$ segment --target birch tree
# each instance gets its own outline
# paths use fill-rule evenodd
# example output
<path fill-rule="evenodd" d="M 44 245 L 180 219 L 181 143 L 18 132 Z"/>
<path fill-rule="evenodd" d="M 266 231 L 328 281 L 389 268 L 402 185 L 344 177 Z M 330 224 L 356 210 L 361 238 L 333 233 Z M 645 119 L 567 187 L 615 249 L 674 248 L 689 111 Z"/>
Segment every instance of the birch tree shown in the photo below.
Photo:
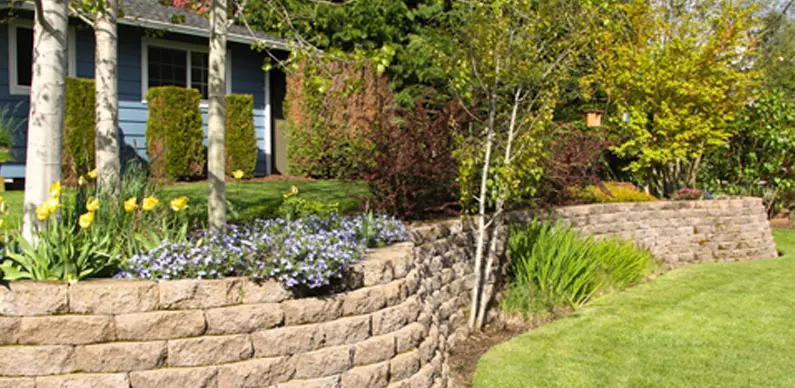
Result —
<path fill-rule="evenodd" d="M 118 122 L 118 107 L 117 26 L 118 0 L 101 0 L 97 6 L 94 29 L 95 33 L 95 75 L 96 91 L 95 158 L 97 166 L 98 190 L 108 193 L 118 193 L 120 186 L 120 152 Z"/>
<path fill-rule="evenodd" d="M 38 221 L 34 210 L 50 197 L 49 186 L 61 178 L 61 152 L 64 115 L 65 81 L 67 69 L 67 43 L 68 9 L 67 0 L 36 0 L 35 5 L 32 80 L 30 91 L 30 109 L 28 119 L 27 146 L 23 230 L 23 237 L 30 242 L 35 242 L 34 227 Z"/>
<path fill-rule="evenodd" d="M 212 0 L 210 8 L 209 71 L 208 78 L 209 86 L 208 139 L 208 221 L 211 228 L 218 229 L 226 225 L 226 198 L 225 175 L 225 115 L 226 67 L 226 52 L 228 28 L 226 0 Z"/>
<path fill-rule="evenodd" d="M 585 11 L 577 1 L 567 0 L 531 1 L 527 0 L 499 0 L 495 1 L 472 1 L 465 4 L 468 22 L 455 33 L 455 44 L 460 50 L 454 61 L 455 87 L 464 97 L 481 96 L 485 100 L 484 108 L 473 113 L 482 118 L 481 127 L 460 136 L 457 154 L 460 164 L 461 199 L 465 208 L 476 212 L 476 245 L 474 255 L 474 273 L 469 320 L 469 327 L 478 329 L 484 325 L 487 306 L 492 297 L 491 276 L 500 251 L 505 232 L 505 212 L 513 205 L 534 195 L 542 172 L 540 160 L 545 153 L 541 135 L 550 128 L 555 105 L 559 99 L 559 83 L 566 78 L 582 44 L 579 24 Z"/>

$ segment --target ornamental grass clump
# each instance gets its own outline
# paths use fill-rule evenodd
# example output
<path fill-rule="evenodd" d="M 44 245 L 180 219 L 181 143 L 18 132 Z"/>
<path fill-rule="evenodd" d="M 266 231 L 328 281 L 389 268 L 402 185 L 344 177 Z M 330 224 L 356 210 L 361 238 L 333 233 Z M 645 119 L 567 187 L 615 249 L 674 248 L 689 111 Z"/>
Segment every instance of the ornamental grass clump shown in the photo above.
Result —
<path fill-rule="evenodd" d="M 332 215 L 327 218 L 308 216 L 289 221 L 284 219 L 257 220 L 241 226 L 231 225 L 221 231 L 207 231 L 185 242 L 176 244 L 165 241 L 150 251 L 133 256 L 118 277 L 160 280 L 190 278 L 212 279 L 233 276 L 247 276 L 255 280 L 275 279 L 292 289 L 317 289 L 333 285 L 342 278 L 352 265 L 362 260 L 365 249 L 407 240 L 408 236 L 404 226 L 398 220 L 380 215 L 362 215 L 353 217 Z"/>
<path fill-rule="evenodd" d="M 537 311 L 539 306 L 552 311 L 559 308 L 577 308 L 603 293 L 625 288 L 644 279 L 655 267 L 655 262 L 650 253 L 629 243 L 613 239 L 599 241 L 581 235 L 576 231 L 559 223 L 533 221 L 528 226 L 512 227 L 508 248 L 515 277 L 509 286 L 503 305 L 504 309 L 525 314 Z"/>

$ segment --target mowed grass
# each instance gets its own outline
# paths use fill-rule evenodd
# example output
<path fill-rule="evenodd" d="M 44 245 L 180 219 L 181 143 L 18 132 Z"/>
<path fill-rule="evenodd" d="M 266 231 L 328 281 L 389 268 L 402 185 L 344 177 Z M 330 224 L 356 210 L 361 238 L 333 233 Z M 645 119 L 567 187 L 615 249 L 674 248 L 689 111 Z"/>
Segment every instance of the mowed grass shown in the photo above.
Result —
<path fill-rule="evenodd" d="M 490 349 L 478 362 L 475 388 L 523 387 L 795 387 L 795 230 L 775 230 L 774 236 L 782 257 L 770 260 L 696 265 L 670 272 L 657 279 L 620 293 L 610 295 L 549 325 L 536 329 Z"/>
<path fill-rule="evenodd" d="M 324 180 L 322 181 L 281 181 L 227 182 L 227 199 L 230 204 L 229 217 L 233 222 L 260 217 L 275 217 L 277 208 L 292 185 L 298 187 L 300 198 L 315 200 L 327 203 L 338 203 L 342 213 L 358 210 L 360 201 L 368 194 L 367 183 Z M 199 223 L 206 219 L 208 188 L 206 182 L 161 186 L 157 188 L 156 195 L 161 201 L 161 205 L 166 205 L 169 200 L 185 194 L 189 199 L 188 215 Z M 10 225 L 18 225 L 22 212 L 24 197 L 23 191 L 8 191 L 3 194 L 9 208 L 8 221 Z M 67 189 L 65 195 L 73 191 Z"/>

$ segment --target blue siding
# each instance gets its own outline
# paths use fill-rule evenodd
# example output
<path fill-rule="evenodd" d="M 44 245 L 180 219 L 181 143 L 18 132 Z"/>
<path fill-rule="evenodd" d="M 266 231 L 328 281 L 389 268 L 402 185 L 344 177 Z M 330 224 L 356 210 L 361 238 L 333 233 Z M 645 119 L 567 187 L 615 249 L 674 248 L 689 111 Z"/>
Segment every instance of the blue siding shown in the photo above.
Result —
<path fill-rule="evenodd" d="M 119 122 L 123 144 L 122 154 L 127 158 L 136 157 L 147 161 L 145 137 L 148 109 L 142 95 L 141 64 L 142 42 L 144 35 L 143 29 L 119 25 L 118 55 L 119 95 Z M 257 135 L 258 153 L 257 174 L 265 174 L 269 172 L 272 158 L 271 143 L 272 134 L 266 130 L 266 74 L 261 70 L 265 54 L 252 51 L 249 46 L 229 42 L 232 66 L 231 73 L 232 92 L 238 94 L 251 94 L 254 98 L 254 118 Z M 0 24 L 0 105 L 14 106 L 21 102 L 15 114 L 20 120 L 26 120 L 29 96 L 14 96 L 9 94 L 8 79 L 8 26 Z M 94 78 L 94 31 L 81 25 L 76 30 L 76 76 L 82 78 Z M 0 175 L 7 177 L 24 177 L 25 130 L 23 125 L 22 133 L 16 138 L 14 150 L 16 160 L 0 168 Z M 195 44 L 206 45 L 208 40 L 201 38 L 165 33 L 159 39 Z M 206 135 L 207 108 L 202 107 L 204 126 Z"/>
<path fill-rule="evenodd" d="M 7 108 L 16 123 L 20 123 L 18 132 L 13 135 L 12 157 L 13 159 L 0 167 L 0 175 L 11 178 L 18 176 L 20 172 L 24 173 L 24 166 L 26 155 L 26 124 L 29 107 L 29 97 L 26 95 L 11 95 L 9 87 L 9 59 L 8 46 L 9 30 L 10 26 L 7 24 L 0 24 L 0 105 Z"/>

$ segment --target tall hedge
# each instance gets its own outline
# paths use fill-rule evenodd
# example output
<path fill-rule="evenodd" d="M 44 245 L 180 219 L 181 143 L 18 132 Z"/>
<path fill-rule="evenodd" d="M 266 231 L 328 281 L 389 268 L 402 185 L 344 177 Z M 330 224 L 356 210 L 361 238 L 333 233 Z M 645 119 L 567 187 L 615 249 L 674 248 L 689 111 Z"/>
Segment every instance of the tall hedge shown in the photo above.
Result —
<path fill-rule="evenodd" d="M 67 78 L 66 86 L 62 157 L 62 172 L 65 179 L 73 179 L 94 169 L 95 165 L 95 81 L 90 79 Z"/>
<path fill-rule="evenodd" d="M 202 119 L 200 107 L 200 94 L 197 90 L 178 87 L 154 87 L 149 90 L 146 98 L 149 111 L 146 137 L 147 151 L 150 161 L 150 172 L 155 179 L 188 180 L 199 178 L 203 175 L 205 166 L 205 151 L 202 142 L 203 138 Z"/>
<path fill-rule="evenodd" d="M 226 171 L 229 175 L 233 171 L 242 170 L 247 178 L 253 175 L 257 160 L 257 141 L 254 123 L 253 112 L 253 95 L 228 95 L 225 97 L 226 109 L 226 128 L 225 141 Z"/>

